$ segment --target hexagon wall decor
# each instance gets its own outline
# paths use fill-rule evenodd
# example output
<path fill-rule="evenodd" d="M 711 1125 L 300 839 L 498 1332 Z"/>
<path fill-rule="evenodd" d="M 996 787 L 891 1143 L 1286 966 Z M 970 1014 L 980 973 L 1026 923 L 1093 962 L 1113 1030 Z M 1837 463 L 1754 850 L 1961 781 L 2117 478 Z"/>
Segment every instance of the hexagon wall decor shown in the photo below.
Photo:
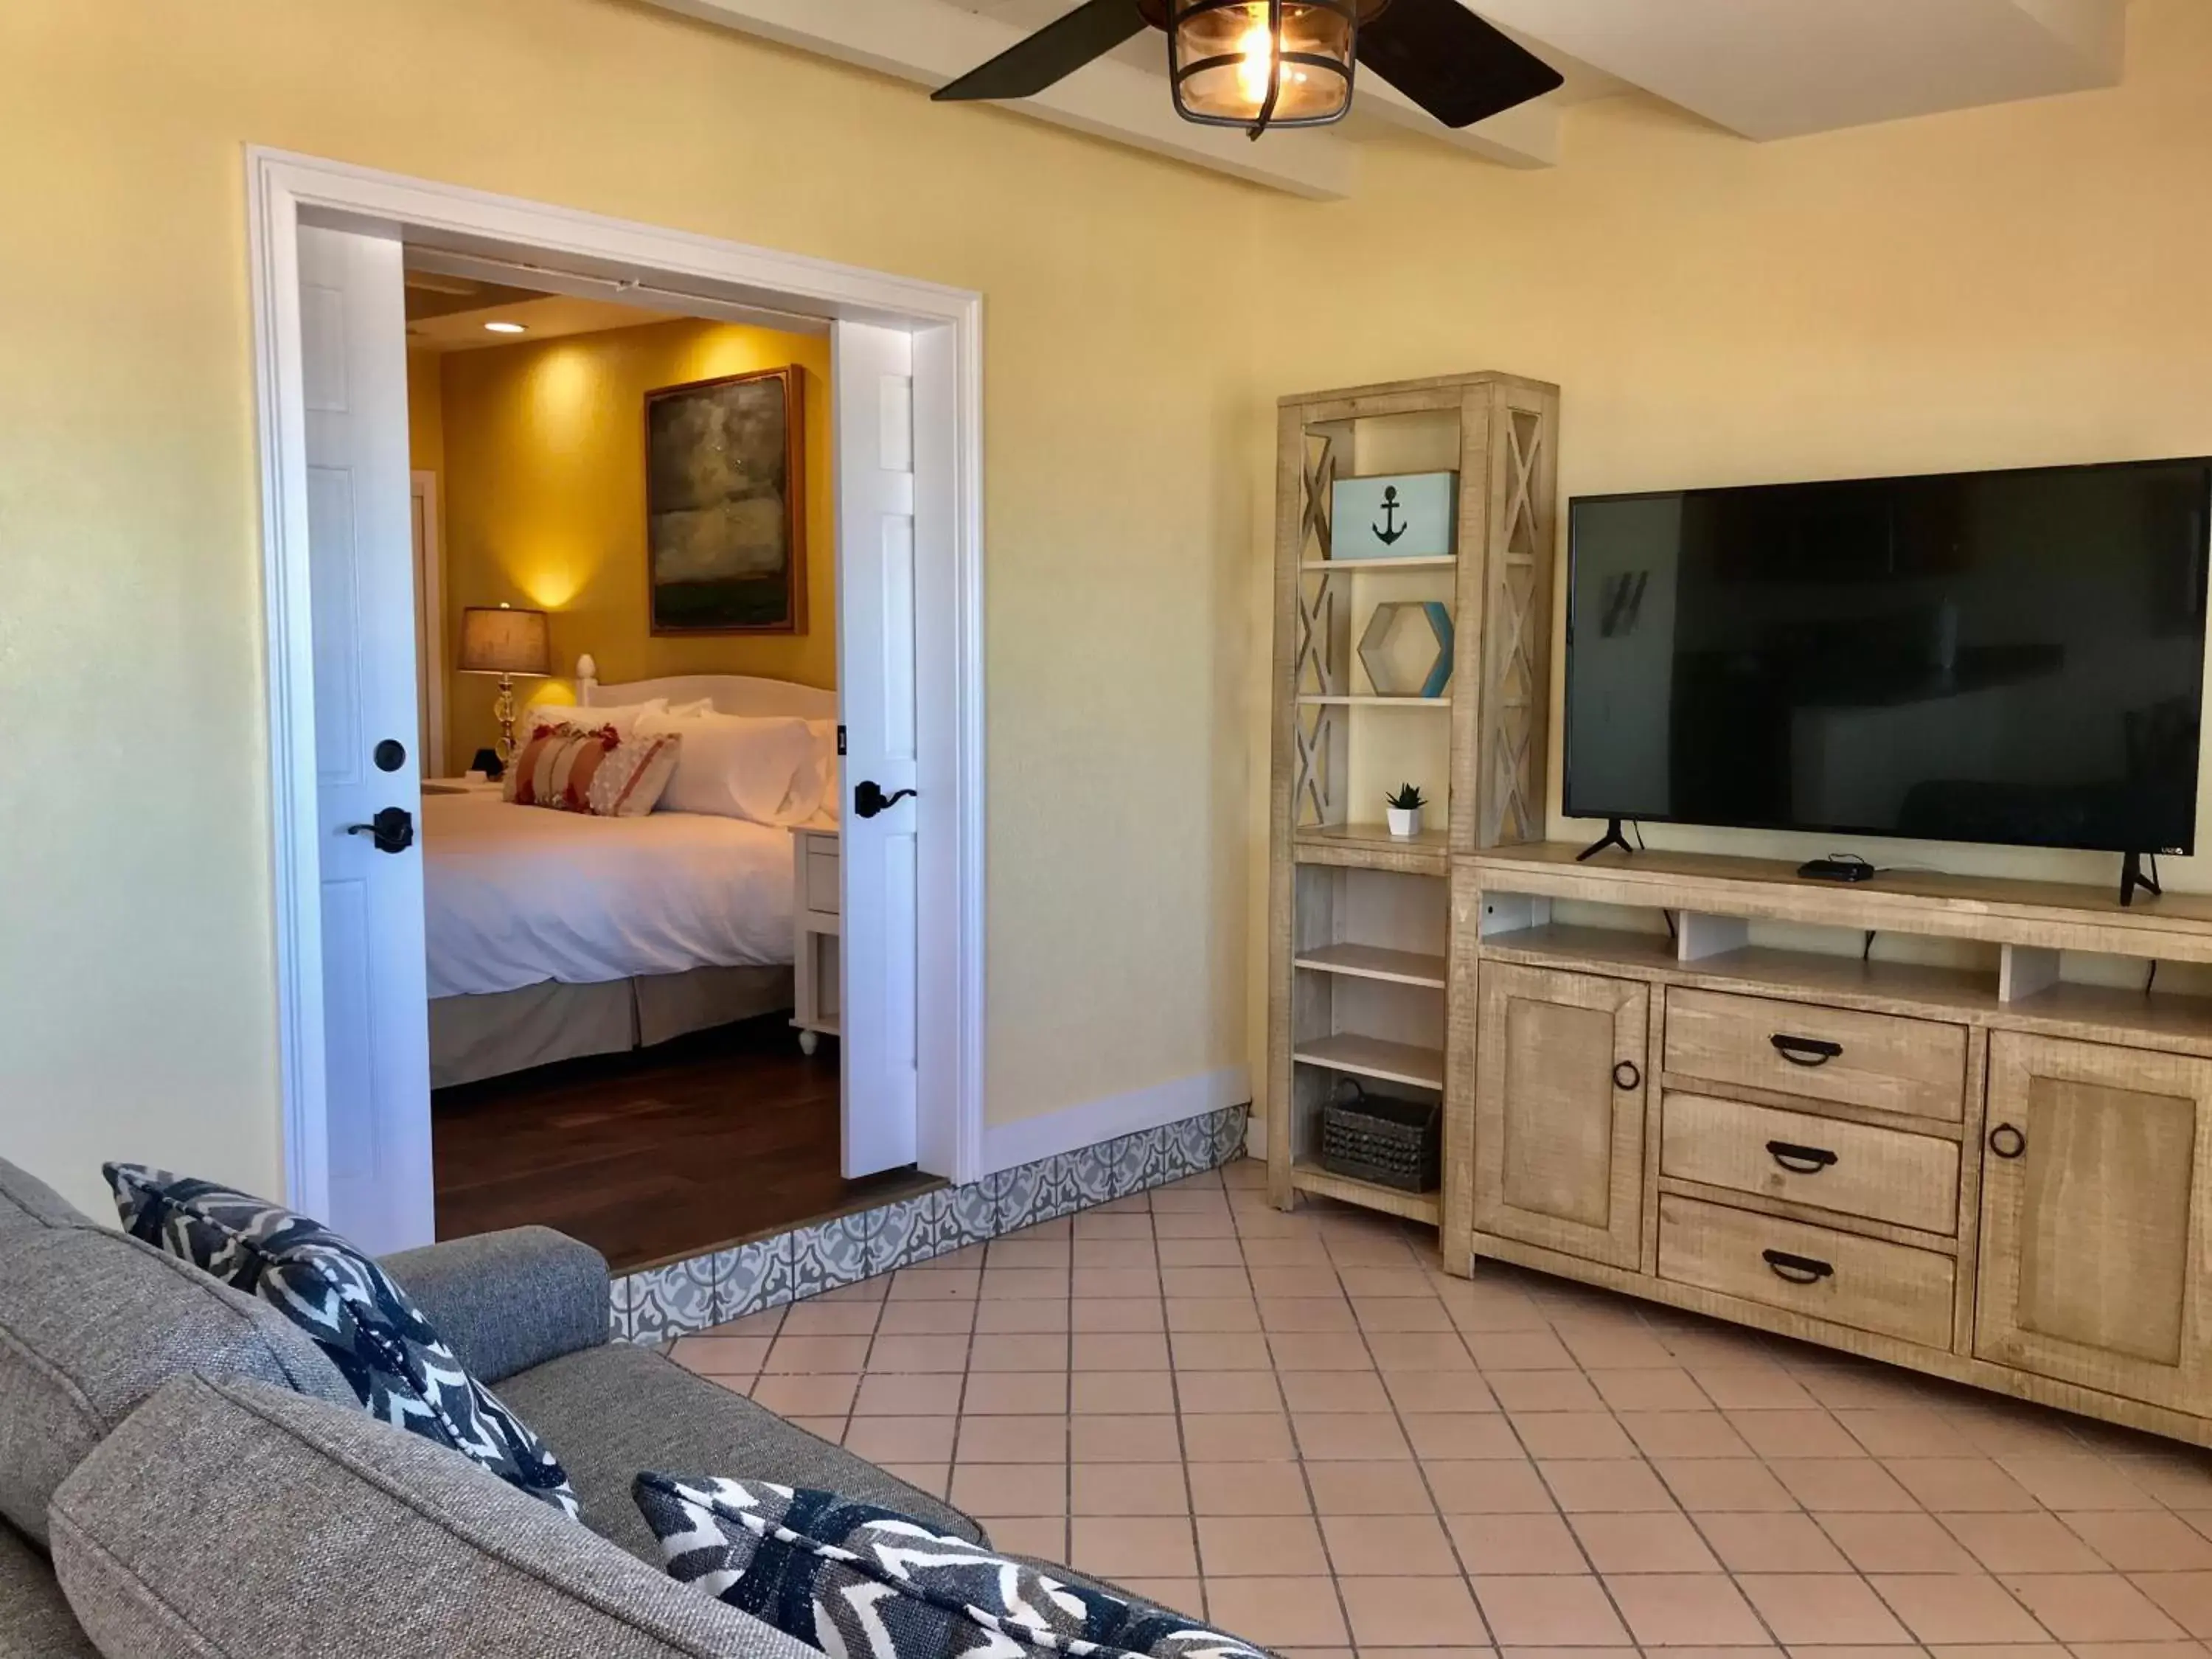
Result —
<path fill-rule="evenodd" d="M 1449 607 L 1442 601 L 1385 601 L 1376 605 L 1356 649 L 1376 693 L 1381 696 L 1440 698 L 1449 684 L 1453 668 L 1455 628 Z"/>

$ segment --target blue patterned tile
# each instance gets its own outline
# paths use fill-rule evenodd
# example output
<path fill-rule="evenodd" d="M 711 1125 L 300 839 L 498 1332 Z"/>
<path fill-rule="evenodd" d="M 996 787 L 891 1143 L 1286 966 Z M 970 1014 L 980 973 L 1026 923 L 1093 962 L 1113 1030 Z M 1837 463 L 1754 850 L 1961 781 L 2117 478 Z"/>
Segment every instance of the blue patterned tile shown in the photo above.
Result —
<path fill-rule="evenodd" d="M 714 1323 L 720 1324 L 793 1300 L 789 1234 L 753 1242 L 718 1253 L 714 1258 Z"/>
<path fill-rule="evenodd" d="M 635 1291 L 629 1278 L 625 1275 L 611 1277 L 610 1282 L 610 1340 L 628 1342 L 631 1334 L 631 1316 Z"/>
<path fill-rule="evenodd" d="M 1248 1127 L 1249 1107 L 1238 1104 L 1215 1113 L 1214 1161 L 1217 1167 L 1236 1160 L 1243 1154 Z"/>
<path fill-rule="evenodd" d="M 1118 1196 L 1127 1196 L 1161 1183 L 1164 1177 L 1161 1137 L 1157 1130 L 1144 1130 L 1127 1135 L 1115 1143 Z"/>
<path fill-rule="evenodd" d="M 1038 1161 L 1036 1166 L 1039 1170 L 1036 1198 L 1031 1208 L 1031 1222 L 1044 1221 L 1073 1213 L 1085 1206 L 1077 1182 L 1077 1154 L 1068 1152 Z"/>
<path fill-rule="evenodd" d="M 990 1177 L 996 1204 L 995 1234 L 1012 1233 L 1045 1218 L 1038 1212 L 1043 1175 L 1042 1164 L 1029 1164 L 1003 1170 Z"/>
<path fill-rule="evenodd" d="M 864 1212 L 795 1231 L 790 1234 L 793 1289 L 794 1298 L 804 1298 L 868 1277 L 868 1237 L 871 1223 L 871 1212 Z"/>
<path fill-rule="evenodd" d="M 996 1237 L 1002 1230 L 998 1192 L 991 1177 L 985 1180 L 951 1188 L 946 1195 L 951 1242 L 945 1249 L 958 1248 Z"/>
<path fill-rule="evenodd" d="M 630 1340 L 637 1342 L 661 1342 L 680 1334 L 706 1329 L 716 1322 L 713 1256 L 708 1255 L 631 1275 L 633 1289 L 630 1315 Z"/>
<path fill-rule="evenodd" d="M 1211 1170 L 1215 1165 L 1213 1116 L 1210 1112 L 1186 1119 L 1168 1126 L 1170 1150 L 1167 1155 L 1170 1168 L 1176 1170 L 1178 1177 Z"/>
<path fill-rule="evenodd" d="M 1109 1141 L 1082 1148 L 1063 1156 L 1080 1207 L 1087 1207 L 1127 1195 L 1127 1190 L 1117 1186 L 1118 1168 L 1114 1155 L 1114 1143 Z"/>

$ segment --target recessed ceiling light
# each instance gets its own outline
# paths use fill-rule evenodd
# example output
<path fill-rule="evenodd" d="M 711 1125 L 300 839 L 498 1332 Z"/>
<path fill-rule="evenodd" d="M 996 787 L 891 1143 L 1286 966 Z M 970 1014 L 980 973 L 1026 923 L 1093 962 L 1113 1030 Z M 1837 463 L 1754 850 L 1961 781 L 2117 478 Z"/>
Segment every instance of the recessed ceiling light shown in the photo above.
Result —
<path fill-rule="evenodd" d="M 519 335 L 527 332 L 526 325 L 518 322 L 508 320 L 487 321 L 483 325 L 486 331 L 501 334 Z"/>

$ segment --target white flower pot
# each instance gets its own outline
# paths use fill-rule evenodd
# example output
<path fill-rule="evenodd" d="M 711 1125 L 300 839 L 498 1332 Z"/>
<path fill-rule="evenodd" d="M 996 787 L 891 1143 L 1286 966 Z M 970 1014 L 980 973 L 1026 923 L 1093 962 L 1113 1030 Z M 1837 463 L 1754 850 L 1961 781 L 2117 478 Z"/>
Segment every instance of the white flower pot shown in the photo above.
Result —
<path fill-rule="evenodd" d="M 1421 808 L 1407 809 L 1386 805 L 1386 818 L 1389 836 L 1400 838 L 1412 838 L 1419 836 L 1421 830 Z"/>

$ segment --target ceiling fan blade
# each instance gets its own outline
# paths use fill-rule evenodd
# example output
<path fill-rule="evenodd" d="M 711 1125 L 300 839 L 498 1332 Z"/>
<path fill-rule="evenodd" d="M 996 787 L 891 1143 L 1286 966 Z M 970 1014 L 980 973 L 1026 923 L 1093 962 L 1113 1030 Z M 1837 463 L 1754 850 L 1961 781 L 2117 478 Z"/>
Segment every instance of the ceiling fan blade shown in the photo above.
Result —
<path fill-rule="evenodd" d="M 1357 53 L 1360 64 L 1396 88 L 1447 127 L 1462 128 L 1559 88 L 1565 77 L 1455 0 L 1390 0 L 1384 10 L 1359 27 Z"/>
<path fill-rule="evenodd" d="M 1131 39 L 1148 25 L 1136 0 L 1087 0 L 1085 3 L 933 94 L 934 100 L 949 101 L 1018 99 L 1035 95 Z"/>

